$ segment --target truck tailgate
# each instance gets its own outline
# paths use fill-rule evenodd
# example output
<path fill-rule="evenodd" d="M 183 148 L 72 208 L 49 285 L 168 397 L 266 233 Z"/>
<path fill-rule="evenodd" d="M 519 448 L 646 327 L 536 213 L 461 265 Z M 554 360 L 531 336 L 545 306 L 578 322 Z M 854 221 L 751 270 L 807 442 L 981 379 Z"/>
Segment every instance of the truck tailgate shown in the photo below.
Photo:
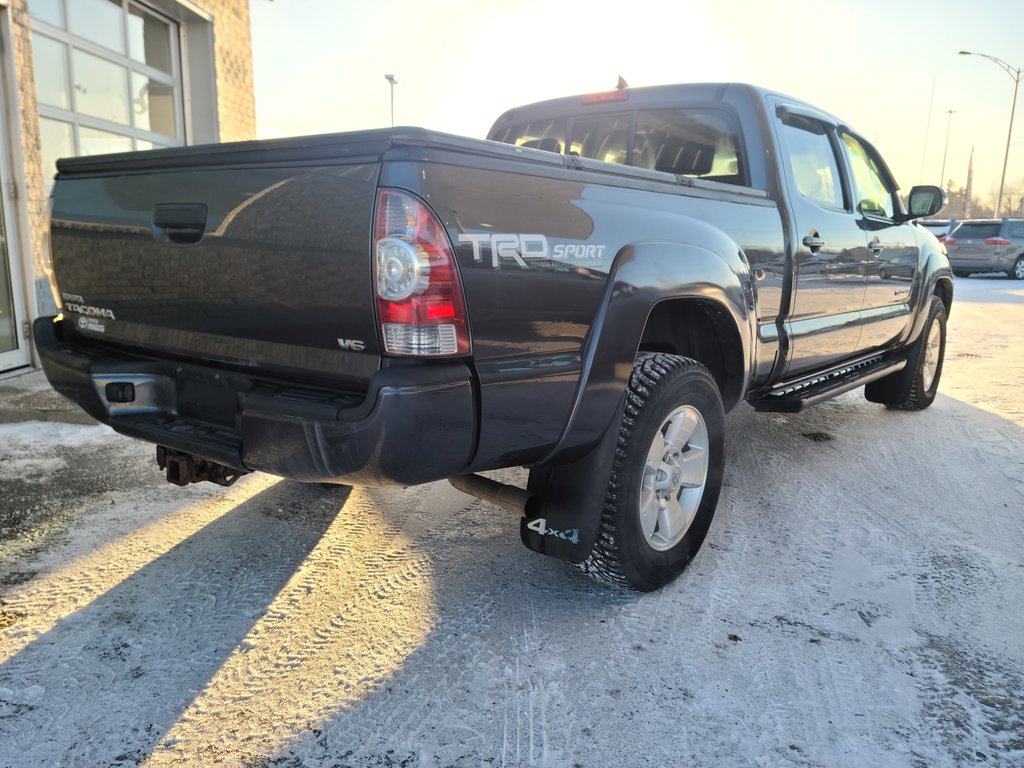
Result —
<path fill-rule="evenodd" d="M 370 255 L 374 202 L 383 142 L 346 136 L 181 149 L 141 154 L 62 161 L 54 192 L 51 234 L 54 271 L 66 315 L 80 334 L 147 350 L 279 372 L 295 371 L 359 387 L 380 367 Z"/>

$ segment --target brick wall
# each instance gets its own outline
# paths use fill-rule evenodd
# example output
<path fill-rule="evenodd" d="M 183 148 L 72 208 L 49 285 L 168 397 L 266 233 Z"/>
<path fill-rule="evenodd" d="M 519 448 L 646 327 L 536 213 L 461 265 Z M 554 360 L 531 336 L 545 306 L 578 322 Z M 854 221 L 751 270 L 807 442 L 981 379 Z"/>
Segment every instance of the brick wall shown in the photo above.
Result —
<path fill-rule="evenodd" d="M 224 142 L 254 139 L 256 137 L 254 92 L 250 27 L 249 4 L 247 0 L 200 0 L 197 4 L 213 16 L 215 43 L 215 56 L 220 140 Z"/>
<path fill-rule="evenodd" d="M 36 94 L 27 0 L 11 0 L 9 10 L 11 29 L 11 41 L 18 91 L 16 95 L 19 117 L 17 128 L 21 135 L 11 137 L 12 142 L 20 145 L 21 168 L 18 168 L 17 150 L 11 170 L 19 187 L 19 194 L 26 207 L 33 269 L 24 279 L 34 279 L 34 291 L 39 314 L 51 313 L 54 308 L 41 258 L 46 234 L 47 201 L 45 196 L 39 136 L 39 124 L 36 106 Z"/>

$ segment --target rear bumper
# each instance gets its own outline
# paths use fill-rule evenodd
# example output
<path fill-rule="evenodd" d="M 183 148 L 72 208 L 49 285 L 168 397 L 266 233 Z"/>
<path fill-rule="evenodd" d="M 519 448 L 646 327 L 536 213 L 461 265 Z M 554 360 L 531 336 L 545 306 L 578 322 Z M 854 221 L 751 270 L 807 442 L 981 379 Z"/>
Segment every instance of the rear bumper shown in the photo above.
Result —
<path fill-rule="evenodd" d="M 477 433 L 476 406 L 470 369 L 464 362 L 386 368 L 373 375 L 366 394 L 357 396 L 198 365 L 127 355 L 77 343 L 54 318 L 41 318 L 34 324 L 34 335 L 44 370 L 54 388 L 118 432 L 238 469 L 262 471 L 303 482 L 336 482 L 373 486 L 421 484 L 445 478 L 461 472 L 472 459 Z"/>
<path fill-rule="evenodd" d="M 947 255 L 951 268 L 959 271 L 964 270 L 981 272 L 986 271 L 1008 271 L 1015 262 L 1017 254 L 1012 252 L 986 254 L 982 253 L 958 256 L 955 252 Z"/>

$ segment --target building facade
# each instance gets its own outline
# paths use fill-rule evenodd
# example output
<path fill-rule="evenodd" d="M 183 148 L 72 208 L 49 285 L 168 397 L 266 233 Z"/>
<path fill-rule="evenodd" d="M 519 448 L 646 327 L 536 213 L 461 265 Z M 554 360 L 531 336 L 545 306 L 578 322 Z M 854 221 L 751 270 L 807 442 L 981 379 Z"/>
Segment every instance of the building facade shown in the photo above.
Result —
<path fill-rule="evenodd" d="M 0 372 L 37 363 L 28 330 L 34 319 L 54 312 L 46 270 L 48 198 L 57 157 L 255 139 L 255 114 L 248 0 L 0 0 L 0 304 Z"/>

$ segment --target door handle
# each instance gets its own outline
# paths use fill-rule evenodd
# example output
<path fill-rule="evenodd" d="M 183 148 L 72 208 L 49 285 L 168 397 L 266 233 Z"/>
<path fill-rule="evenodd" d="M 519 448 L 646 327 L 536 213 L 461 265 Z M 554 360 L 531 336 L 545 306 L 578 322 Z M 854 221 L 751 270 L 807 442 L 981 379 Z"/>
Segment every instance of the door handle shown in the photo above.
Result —
<path fill-rule="evenodd" d="M 812 231 L 812 233 L 804 237 L 802 241 L 803 245 L 809 248 L 812 253 L 816 253 L 825 245 L 825 241 L 820 237 L 816 231 Z"/>
<path fill-rule="evenodd" d="M 193 245 L 198 243 L 203 237 L 207 223 L 208 208 L 206 204 L 157 204 L 153 209 L 151 230 L 155 239 L 160 242 L 176 245 Z"/>

